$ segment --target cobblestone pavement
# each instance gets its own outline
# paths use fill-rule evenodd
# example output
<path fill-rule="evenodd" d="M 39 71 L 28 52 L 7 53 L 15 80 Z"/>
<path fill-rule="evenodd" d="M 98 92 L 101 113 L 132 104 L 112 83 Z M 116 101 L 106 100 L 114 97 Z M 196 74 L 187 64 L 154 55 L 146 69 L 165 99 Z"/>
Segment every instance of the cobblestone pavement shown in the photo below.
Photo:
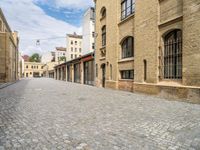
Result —
<path fill-rule="evenodd" d="M 12 149 L 27 150 L 31 149 L 46 150 L 62 149 L 77 150 L 162 150 L 183 150 L 200 150 L 200 105 L 189 104 L 180 102 L 168 101 L 158 98 L 144 95 L 104 89 L 59 81 L 51 79 L 27 79 L 19 82 L 6 88 L 0 90 L 0 150 L 7 149 Z"/>

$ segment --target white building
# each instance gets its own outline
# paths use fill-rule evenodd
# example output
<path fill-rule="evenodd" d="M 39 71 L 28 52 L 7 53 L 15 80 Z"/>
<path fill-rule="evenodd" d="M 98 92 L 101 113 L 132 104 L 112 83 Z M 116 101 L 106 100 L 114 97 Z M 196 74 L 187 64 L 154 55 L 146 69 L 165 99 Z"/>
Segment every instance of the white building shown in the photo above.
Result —
<path fill-rule="evenodd" d="M 95 11 L 93 7 L 90 7 L 85 13 L 83 19 L 83 42 L 82 47 L 83 51 L 82 54 L 84 55 L 86 54 L 94 51 L 95 47 L 94 40 L 95 42 Z"/>
<path fill-rule="evenodd" d="M 67 61 L 69 61 L 76 58 L 80 57 L 82 54 L 82 37 L 81 35 L 77 35 L 76 33 L 72 34 L 67 34 L 67 49 L 66 47 L 67 51 L 67 56 L 66 54 Z"/>
<path fill-rule="evenodd" d="M 41 62 L 44 63 L 52 62 L 55 56 L 54 57 L 55 53 L 56 52 L 49 52 L 47 53 L 42 55 Z"/>
<path fill-rule="evenodd" d="M 67 55 L 66 48 L 62 47 L 56 47 L 55 54 L 55 61 L 57 62 L 61 61 L 65 61 L 66 59 L 66 53 Z M 65 60 L 64 59 L 65 57 Z"/>
<path fill-rule="evenodd" d="M 22 53 L 18 53 L 18 62 L 19 60 L 18 65 L 18 74 L 19 78 L 25 77 L 24 76 L 24 62 L 25 62 L 21 54 Z"/>

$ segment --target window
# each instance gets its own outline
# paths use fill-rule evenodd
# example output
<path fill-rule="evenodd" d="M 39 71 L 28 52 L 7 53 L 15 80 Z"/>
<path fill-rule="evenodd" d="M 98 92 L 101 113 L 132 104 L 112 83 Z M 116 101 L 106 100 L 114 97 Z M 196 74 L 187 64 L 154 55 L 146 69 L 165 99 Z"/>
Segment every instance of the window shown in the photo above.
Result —
<path fill-rule="evenodd" d="M 71 59 L 73 59 L 73 54 L 71 54 Z"/>
<path fill-rule="evenodd" d="M 71 47 L 71 52 L 73 52 L 73 47 Z"/>
<path fill-rule="evenodd" d="M 122 0 L 121 3 L 121 18 L 122 20 L 126 18 L 135 12 L 135 0 Z"/>
<path fill-rule="evenodd" d="M 92 32 L 92 36 L 94 39 L 95 36 L 95 32 Z"/>
<path fill-rule="evenodd" d="M 43 69 L 43 66 L 41 66 L 41 69 Z"/>
<path fill-rule="evenodd" d="M 77 45 L 77 41 L 75 41 L 75 45 Z"/>
<path fill-rule="evenodd" d="M 182 77 L 182 31 L 180 30 L 174 30 L 165 36 L 164 41 L 164 46 L 165 44 L 164 51 L 164 78 L 167 79 L 181 79 Z"/>
<path fill-rule="evenodd" d="M 96 64 L 96 77 L 98 77 L 98 64 Z"/>
<path fill-rule="evenodd" d="M 134 79 L 134 70 L 124 70 L 122 71 L 121 72 L 121 79 Z"/>
<path fill-rule="evenodd" d="M 75 52 L 77 52 L 77 48 L 75 48 Z"/>
<path fill-rule="evenodd" d="M 101 10 L 101 18 L 107 17 L 106 16 L 106 8 L 104 6 Z"/>
<path fill-rule="evenodd" d="M 71 45 L 73 45 L 73 41 L 71 41 Z"/>
<path fill-rule="evenodd" d="M 95 43 L 92 43 L 92 49 L 95 49 Z"/>
<path fill-rule="evenodd" d="M 38 65 L 37 68 L 38 70 Z"/>
<path fill-rule="evenodd" d="M 110 64 L 110 80 L 112 80 L 112 64 Z"/>
<path fill-rule="evenodd" d="M 134 56 L 134 38 L 133 37 L 129 37 L 125 39 L 122 44 L 122 59 L 132 57 Z"/>
<path fill-rule="evenodd" d="M 77 58 L 77 55 L 75 53 L 75 58 Z"/>
<path fill-rule="evenodd" d="M 32 72 L 30 72 L 30 75 L 32 75 Z"/>
<path fill-rule="evenodd" d="M 147 79 L 147 61 L 146 60 L 142 61 L 144 62 L 144 81 L 148 80 Z"/>
<path fill-rule="evenodd" d="M 79 52 L 81 53 L 81 48 L 79 48 Z"/>
<path fill-rule="evenodd" d="M 33 66 L 30 67 L 33 69 Z"/>
<path fill-rule="evenodd" d="M 106 26 L 103 26 L 102 29 L 102 46 L 106 46 Z"/>

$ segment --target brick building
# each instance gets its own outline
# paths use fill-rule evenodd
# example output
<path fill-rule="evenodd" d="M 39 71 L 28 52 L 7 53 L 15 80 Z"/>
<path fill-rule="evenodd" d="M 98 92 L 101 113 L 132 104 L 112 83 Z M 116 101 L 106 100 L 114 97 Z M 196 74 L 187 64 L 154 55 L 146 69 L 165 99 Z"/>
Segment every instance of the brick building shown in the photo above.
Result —
<path fill-rule="evenodd" d="M 100 87 L 105 87 L 130 91 L 144 92 L 151 94 L 155 94 L 166 97 L 177 98 L 184 98 L 192 102 L 200 102 L 200 30 L 199 26 L 200 22 L 200 4 L 195 0 L 179 0 L 153 0 L 150 2 L 147 0 L 139 1 L 141 0 L 95 0 L 96 8 L 96 63 L 96 85 Z"/>
<path fill-rule="evenodd" d="M 0 83 L 3 82 L 12 82 L 18 80 L 18 48 L 19 42 L 18 33 L 16 32 L 12 32 L 1 9 L 0 10 Z"/>

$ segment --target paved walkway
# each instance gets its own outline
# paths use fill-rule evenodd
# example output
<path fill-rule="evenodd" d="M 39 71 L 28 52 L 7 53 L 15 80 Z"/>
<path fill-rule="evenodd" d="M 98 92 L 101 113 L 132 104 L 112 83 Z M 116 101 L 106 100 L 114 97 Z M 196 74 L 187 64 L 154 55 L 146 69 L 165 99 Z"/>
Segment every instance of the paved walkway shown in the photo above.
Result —
<path fill-rule="evenodd" d="M 20 81 L 15 84 L 0 90 L 0 149 L 12 149 L 27 150 L 31 149 L 42 150 L 66 149 L 73 150 L 148 150 L 163 150 L 167 149 L 172 150 L 200 150 L 200 105 L 189 104 L 180 102 L 168 101 L 159 98 L 131 93 L 98 88 L 48 79 L 29 79 Z"/>

